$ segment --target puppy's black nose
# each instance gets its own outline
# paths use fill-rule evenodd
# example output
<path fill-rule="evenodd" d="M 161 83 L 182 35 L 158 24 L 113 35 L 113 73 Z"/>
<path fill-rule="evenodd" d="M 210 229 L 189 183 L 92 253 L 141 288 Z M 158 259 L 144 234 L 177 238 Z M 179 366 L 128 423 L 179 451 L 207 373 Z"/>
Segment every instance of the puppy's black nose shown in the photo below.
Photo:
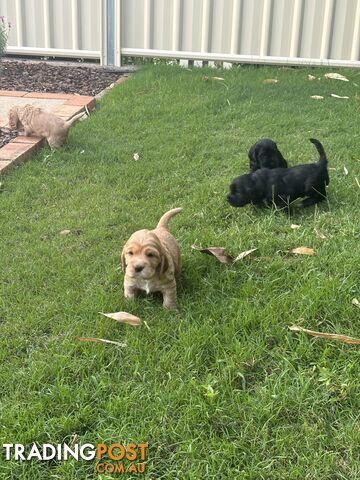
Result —
<path fill-rule="evenodd" d="M 135 268 L 135 272 L 139 273 L 140 272 L 144 269 L 144 266 L 140 265 L 136 265 Z"/>

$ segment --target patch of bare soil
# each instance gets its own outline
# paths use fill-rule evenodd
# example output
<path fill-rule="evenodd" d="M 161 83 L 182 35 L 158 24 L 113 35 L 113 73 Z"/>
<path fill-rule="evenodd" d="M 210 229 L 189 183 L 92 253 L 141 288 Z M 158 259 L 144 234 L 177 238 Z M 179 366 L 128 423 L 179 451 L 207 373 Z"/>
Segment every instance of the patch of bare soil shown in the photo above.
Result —
<path fill-rule="evenodd" d="M 0 128 L 0 148 L 4 145 L 8 143 L 14 138 L 18 135 L 18 132 L 17 131 L 13 131 L 7 128 Z"/>

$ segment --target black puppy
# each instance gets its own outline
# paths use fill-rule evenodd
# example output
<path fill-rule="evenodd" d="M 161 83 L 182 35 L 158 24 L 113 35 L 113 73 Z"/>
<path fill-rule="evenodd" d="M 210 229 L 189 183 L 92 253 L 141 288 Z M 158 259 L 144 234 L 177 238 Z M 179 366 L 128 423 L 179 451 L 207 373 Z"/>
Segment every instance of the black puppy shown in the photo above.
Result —
<path fill-rule="evenodd" d="M 276 168 L 287 168 L 287 163 L 278 149 L 277 144 L 270 139 L 265 138 L 255 143 L 249 150 L 248 155 L 250 162 L 250 171 L 253 172 L 261 168 L 267 168 L 271 169 Z"/>
<path fill-rule="evenodd" d="M 250 203 L 260 206 L 270 206 L 273 204 L 280 208 L 288 209 L 289 204 L 298 198 L 307 197 L 302 202 L 302 206 L 309 206 L 320 202 L 326 198 L 326 192 L 325 185 L 329 185 L 329 178 L 327 168 L 327 158 L 322 144 L 317 139 L 309 139 L 315 146 L 319 153 L 320 157 L 319 161 L 316 163 L 300 165 L 286 169 L 282 168 L 269 169 L 267 168 L 260 169 L 252 173 L 243 175 L 234 179 L 230 186 L 230 193 L 227 198 L 231 206 L 240 207 Z"/>

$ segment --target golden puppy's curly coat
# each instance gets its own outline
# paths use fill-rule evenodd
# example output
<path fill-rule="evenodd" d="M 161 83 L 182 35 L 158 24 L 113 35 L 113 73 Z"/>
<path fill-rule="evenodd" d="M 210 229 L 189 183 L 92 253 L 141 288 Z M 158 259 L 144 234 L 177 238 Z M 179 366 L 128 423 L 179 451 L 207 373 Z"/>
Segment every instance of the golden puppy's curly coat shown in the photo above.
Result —
<path fill-rule="evenodd" d="M 69 130 L 73 123 L 79 118 L 84 115 L 84 112 L 79 113 L 67 121 L 47 110 L 42 108 L 29 104 L 11 107 L 8 116 L 8 121 L 10 129 L 24 130 L 25 136 L 30 136 L 32 135 L 46 138 L 48 143 L 51 148 L 56 148 L 61 146 L 67 141 Z"/>
<path fill-rule="evenodd" d="M 162 216 L 155 230 L 140 230 L 132 234 L 122 250 L 121 259 L 122 269 L 125 274 L 124 283 L 124 294 L 126 298 L 134 298 L 138 290 L 143 290 L 148 293 L 158 291 L 162 292 L 163 298 L 163 306 L 166 308 L 176 308 L 176 284 L 175 275 L 181 270 L 181 262 L 179 246 L 176 240 L 168 230 L 168 223 L 171 218 L 182 211 L 182 208 L 176 208 L 169 211 Z"/>

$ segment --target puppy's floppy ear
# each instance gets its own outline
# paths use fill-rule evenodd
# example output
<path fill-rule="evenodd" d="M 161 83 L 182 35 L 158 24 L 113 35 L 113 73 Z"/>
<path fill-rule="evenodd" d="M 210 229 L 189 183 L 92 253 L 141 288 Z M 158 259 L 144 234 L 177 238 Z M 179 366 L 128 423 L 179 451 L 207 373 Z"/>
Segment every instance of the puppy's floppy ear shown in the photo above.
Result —
<path fill-rule="evenodd" d="M 254 174 L 246 174 L 246 180 L 241 186 L 241 191 L 243 196 L 246 197 L 249 202 L 256 202 L 260 201 L 264 193 L 264 187 L 262 182 L 258 180 Z"/>
<path fill-rule="evenodd" d="M 162 248 L 160 252 L 161 262 L 160 260 L 159 271 L 160 275 L 161 275 L 165 274 L 168 270 L 170 265 L 169 256 L 167 252 Z"/>
<path fill-rule="evenodd" d="M 124 247 L 121 254 L 121 267 L 123 272 L 126 273 L 126 268 L 125 251 L 125 247 Z"/>
<path fill-rule="evenodd" d="M 10 129 L 17 129 L 19 120 L 18 114 L 16 109 L 14 107 L 10 109 L 8 115 L 8 121 Z"/>

